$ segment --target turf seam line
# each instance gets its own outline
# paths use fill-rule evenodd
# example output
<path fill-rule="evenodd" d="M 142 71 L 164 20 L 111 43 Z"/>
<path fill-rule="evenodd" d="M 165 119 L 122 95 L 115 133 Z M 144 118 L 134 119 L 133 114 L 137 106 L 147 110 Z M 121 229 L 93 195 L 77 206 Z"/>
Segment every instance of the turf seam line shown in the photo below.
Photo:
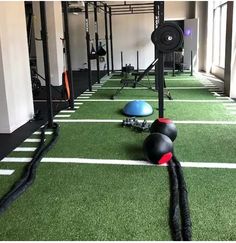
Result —
<path fill-rule="evenodd" d="M 56 122 L 60 122 L 75 123 L 120 123 L 124 120 L 118 119 L 63 119 L 59 120 L 55 119 Z M 174 120 L 173 122 L 177 124 L 194 124 L 205 125 L 203 124 L 210 125 L 236 125 L 236 121 L 213 121 L 189 120 L 182 120 L 184 121 L 178 120 Z M 147 120 L 148 123 L 151 123 L 155 120 Z M 141 123 L 141 120 L 137 120 L 140 121 Z"/>
<path fill-rule="evenodd" d="M 219 100 L 215 100 L 211 99 L 207 100 L 194 100 L 185 99 L 187 100 L 182 99 L 168 100 L 168 99 L 164 101 L 167 102 L 180 102 L 197 103 L 215 103 L 213 102 L 219 103 L 223 103 L 227 102 L 228 103 L 233 102 L 235 101 L 231 99 Z M 120 99 L 116 100 L 108 99 L 91 99 L 87 100 L 79 100 L 77 101 L 99 102 L 113 102 L 132 101 L 135 99 Z M 156 99 L 140 99 L 138 100 L 152 101 L 156 102 L 158 100 Z"/>
<path fill-rule="evenodd" d="M 42 159 L 42 162 L 47 163 L 71 163 L 92 164 L 100 164 L 121 165 L 134 165 L 153 166 L 164 167 L 168 165 L 166 164 L 159 165 L 148 163 L 147 161 L 139 160 L 127 160 L 105 159 L 97 159 L 75 158 L 54 158 L 46 157 Z M 232 163 L 210 162 L 181 162 L 181 166 L 183 167 L 196 168 L 209 168 L 228 169 L 236 169 L 236 163 Z M 0 161 L 3 162 L 15 162 L 24 163 L 28 162 L 32 159 L 31 158 L 27 158 L 7 157 Z"/>

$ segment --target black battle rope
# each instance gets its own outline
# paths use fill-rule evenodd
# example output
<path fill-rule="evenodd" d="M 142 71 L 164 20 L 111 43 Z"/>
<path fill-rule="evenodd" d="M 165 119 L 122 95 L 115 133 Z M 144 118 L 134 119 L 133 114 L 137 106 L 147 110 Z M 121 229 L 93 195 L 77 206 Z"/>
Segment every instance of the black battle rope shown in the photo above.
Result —
<path fill-rule="evenodd" d="M 170 189 L 171 193 L 170 200 L 170 223 L 172 236 L 173 240 L 177 240 L 178 241 L 182 240 L 187 241 L 191 241 L 192 236 L 191 233 L 191 222 L 189 206 L 188 199 L 188 194 L 185 180 L 184 179 L 183 171 L 180 163 L 174 155 L 169 163 L 168 168 L 170 180 Z"/>
<path fill-rule="evenodd" d="M 46 125 L 40 129 L 41 131 L 39 144 L 34 154 L 32 159 L 26 167 L 24 172 L 20 180 L 13 185 L 9 192 L 6 193 L 0 200 L 0 214 L 4 212 L 11 204 L 15 200 L 33 183 L 36 175 L 36 170 L 45 153 L 47 153 L 55 143 L 58 137 L 59 129 L 59 127 L 57 123 L 53 123 L 53 128 L 52 126 L 53 131 L 52 136 L 50 140 L 46 145 L 45 142 L 45 130 L 47 129 L 48 125 Z"/>
<path fill-rule="evenodd" d="M 180 163 L 175 156 L 173 156 L 173 160 L 175 164 L 176 168 L 176 171 L 178 179 L 179 187 L 180 204 L 180 208 L 182 223 L 181 221 L 182 229 L 182 234 L 183 240 L 190 241 L 192 237 L 191 230 L 191 226 L 192 226 L 191 222 L 189 204 L 188 197 L 188 193 L 186 183 L 184 177 L 182 168 Z"/>

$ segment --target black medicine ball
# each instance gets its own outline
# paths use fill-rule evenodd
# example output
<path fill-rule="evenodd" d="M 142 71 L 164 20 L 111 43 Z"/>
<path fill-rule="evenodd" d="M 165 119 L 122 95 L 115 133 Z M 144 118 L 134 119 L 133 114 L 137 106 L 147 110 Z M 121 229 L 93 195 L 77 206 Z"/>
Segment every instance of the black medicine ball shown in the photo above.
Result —
<path fill-rule="evenodd" d="M 164 118 L 158 118 L 160 119 L 156 119 L 152 124 L 150 128 L 150 132 L 153 133 L 159 133 L 163 134 L 167 136 L 173 141 L 176 139 L 177 135 L 177 129 L 175 125 L 170 119 Z"/>
<path fill-rule="evenodd" d="M 143 148 L 146 159 L 152 163 L 157 164 L 161 164 L 168 163 L 172 157 L 173 155 L 173 144 L 170 138 L 165 135 L 158 133 L 151 133 L 145 140 L 143 144 Z"/>

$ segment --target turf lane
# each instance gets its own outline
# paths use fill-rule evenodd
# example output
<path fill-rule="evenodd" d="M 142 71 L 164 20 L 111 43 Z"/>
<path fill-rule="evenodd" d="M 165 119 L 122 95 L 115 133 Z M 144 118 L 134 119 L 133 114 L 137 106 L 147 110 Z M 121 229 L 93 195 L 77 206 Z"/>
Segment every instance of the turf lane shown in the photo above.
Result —
<path fill-rule="evenodd" d="M 236 121 L 236 115 L 232 115 L 227 109 L 226 111 L 224 104 L 220 103 L 192 103 L 170 102 L 165 102 L 165 116 L 170 118 L 173 120 L 192 120 L 223 121 Z M 124 107 L 127 103 L 126 101 L 114 102 L 93 102 L 85 101 L 83 105 L 79 109 L 79 110 L 71 115 L 70 119 L 124 119 L 125 117 L 122 111 Z M 153 107 L 154 111 L 152 115 L 145 117 L 139 117 L 140 120 L 144 119 L 149 120 L 158 118 L 157 102 L 147 102 Z"/>
<path fill-rule="evenodd" d="M 193 79 L 186 80 L 184 79 L 168 79 L 170 80 L 166 80 L 167 89 L 169 87 L 203 87 L 203 84 L 198 81 L 199 80 Z M 109 80 L 102 86 L 105 87 L 117 87 L 121 86 L 120 79 L 116 80 Z M 141 85 L 147 85 L 152 84 L 153 87 L 155 83 L 154 80 L 150 80 L 150 83 L 149 81 L 145 79 L 140 82 Z M 139 86 L 140 85 L 136 86 L 139 87 Z"/>
<path fill-rule="evenodd" d="M 170 238 L 168 227 L 168 180 L 166 168 L 156 169 L 138 167 L 87 165 L 67 165 L 45 164 L 41 163 L 35 184 L 17 200 L 7 212 L 0 217 L 0 239 L 3 240 L 155 240 L 169 240 Z"/>
<path fill-rule="evenodd" d="M 157 167 L 98 165 L 52 164 L 41 163 L 38 172 L 35 183 L 0 217 L 0 240 L 7 240 L 170 240 L 168 221 L 169 192 L 168 183 L 168 174 L 165 168 Z M 199 169 L 184 168 L 184 173 L 188 186 L 191 214 L 193 226 L 193 240 L 236 240 L 235 230 L 236 224 L 235 218 L 236 214 L 234 195 L 235 191 L 234 186 L 236 182 L 235 170 Z M 0 182 L 9 185 L 13 182 L 9 177 L 0 177 Z M 7 164 L 8 168 L 13 168 L 13 164 Z M 0 192 L 4 193 L 5 189 L 1 187 Z M 18 163 L 14 168 L 20 167 Z"/>
<path fill-rule="evenodd" d="M 198 89 L 193 89 L 191 90 L 171 90 L 171 95 L 173 99 L 189 99 L 196 100 L 202 99 L 213 100 L 217 99 L 212 95 L 210 94 L 208 90 L 202 89 L 196 90 Z M 151 90 L 139 90 L 135 89 L 133 90 L 124 90 L 120 93 L 116 99 L 120 99 L 124 98 L 129 99 L 157 99 L 158 93 Z M 104 90 L 100 89 L 90 98 L 97 99 L 111 99 L 111 96 L 115 94 L 116 90 Z M 165 99 L 169 99 L 166 96 Z"/>
<path fill-rule="evenodd" d="M 95 123 L 77 124 L 73 123 L 67 124 L 62 123 L 61 126 L 60 138 L 54 148 L 48 153 L 46 157 L 78 158 L 107 159 L 140 160 L 144 160 L 142 145 L 144 140 L 148 133 L 138 133 L 128 127 L 122 128 L 121 124 L 111 123 Z M 234 146 L 234 142 L 236 139 L 236 125 L 193 125 L 177 124 L 178 136 L 175 142 L 175 152 L 179 160 L 183 161 L 198 162 L 221 162 L 236 163 L 236 146 Z M 32 155 L 32 152 L 12 152 L 8 157 L 28 157 Z M 231 146 L 225 146 L 225 144 L 231 144 Z"/>

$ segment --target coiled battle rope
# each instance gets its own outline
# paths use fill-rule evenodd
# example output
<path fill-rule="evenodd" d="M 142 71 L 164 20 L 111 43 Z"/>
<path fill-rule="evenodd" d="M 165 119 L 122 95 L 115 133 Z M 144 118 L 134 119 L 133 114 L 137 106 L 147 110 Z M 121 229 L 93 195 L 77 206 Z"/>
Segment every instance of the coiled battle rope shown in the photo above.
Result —
<path fill-rule="evenodd" d="M 187 241 L 191 241 L 192 237 L 191 228 L 191 222 L 189 206 L 188 198 L 188 194 L 185 180 L 184 179 L 183 171 L 180 163 L 174 155 L 172 159 L 169 163 L 168 167 L 170 182 L 170 190 L 171 194 L 170 199 L 170 223 L 172 236 L 173 240 L 179 241 L 182 240 Z"/>
<path fill-rule="evenodd" d="M 14 184 L 10 190 L 0 199 L 0 214 L 4 212 L 11 204 L 15 200 L 33 183 L 36 175 L 36 170 L 39 164 L 45 153 L 47 153 L 56 142 L 57 139 L 59 134 L 59 126 L 57 123 L 53 123 L 53 127 L 52 128 L 53 132 L 50 140 L 46 145 L 45 140 L 45 132 L 48 127 L 47 123 L 44 127 L 41 128 L 40 141 L 31 161 L 28 163 L 26 167 L 20 180 Z"/>

